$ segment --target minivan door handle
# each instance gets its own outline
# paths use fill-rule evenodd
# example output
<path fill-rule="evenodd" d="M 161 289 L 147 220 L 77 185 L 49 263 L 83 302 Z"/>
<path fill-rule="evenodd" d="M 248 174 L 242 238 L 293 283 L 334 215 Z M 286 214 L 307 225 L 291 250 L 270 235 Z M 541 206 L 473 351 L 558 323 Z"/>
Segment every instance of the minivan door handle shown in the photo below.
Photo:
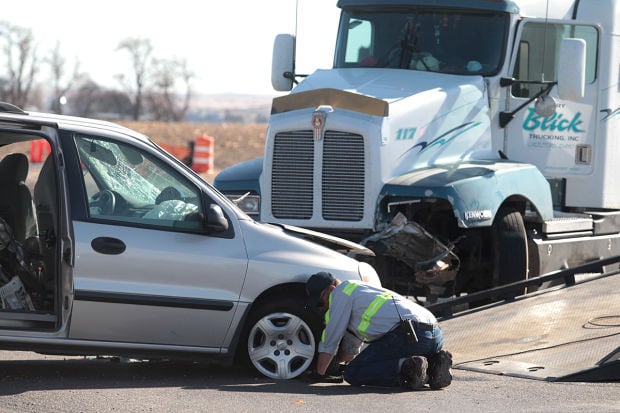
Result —
<path fill-rule="evenodd" d="M 103 254 L 112 255 L 117 255 L 122 253 L 125 251 L 126 247 L 125 243 L 119 239 L 110 237 L 97 237 L 91 241 L 91 246 L 95 251 Z"/>

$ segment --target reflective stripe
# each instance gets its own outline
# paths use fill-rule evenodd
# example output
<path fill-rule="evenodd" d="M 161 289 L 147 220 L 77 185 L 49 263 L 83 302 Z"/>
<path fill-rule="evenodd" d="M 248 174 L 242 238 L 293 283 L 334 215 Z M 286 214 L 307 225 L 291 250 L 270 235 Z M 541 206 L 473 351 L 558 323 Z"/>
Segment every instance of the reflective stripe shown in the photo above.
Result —
<path fill-rule="evenodd" d="M 369 306 L 364 312 L 361 317 L 361 321 L 357 328 L 357 330 L 364 339 L 365 340 L 370 340 L 366 333 L 366 331 L 370 325 L 372 317 L 376 314 L 386 301 L 392 298 L 391 293 L 385 292 L 376 297 Z"/>
<path fill-rule="evenodd" d="M 329 302 L 328 308 L 325 314 L 325 318 L 324 316 L 325 322 L 325 326 L 327 326 L 329 322 L 330 318 L 330 311 L 332 299 L 332 295 L 330 293 L 328 298 Z M 324 328 L 321 337 L 321 342 L 325 343 L 325 334 L 326 328 Z"/>
<path fill-rule="evenodd" d="M 343 289 L 343 293 L 349 296 L 351 296 L 351 295 L 355 289 L 359 286 L 359 283 L 355 282 L 348 281 L 344 287 Z"/>

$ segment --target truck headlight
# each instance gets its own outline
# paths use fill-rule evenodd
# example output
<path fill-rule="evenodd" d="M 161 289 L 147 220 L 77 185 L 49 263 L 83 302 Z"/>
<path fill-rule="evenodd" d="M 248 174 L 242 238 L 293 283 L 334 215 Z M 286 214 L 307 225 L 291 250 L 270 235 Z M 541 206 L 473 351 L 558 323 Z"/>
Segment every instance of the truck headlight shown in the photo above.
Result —
<path fill-rule="evenodd" d="M 250 193 L 246 193 L 244 194 L 226 194 L 226 196 L 242 210 L 246 213 L 251 216 L 258 216 L 260 211 L 260 195 L 250 195 Z"/>

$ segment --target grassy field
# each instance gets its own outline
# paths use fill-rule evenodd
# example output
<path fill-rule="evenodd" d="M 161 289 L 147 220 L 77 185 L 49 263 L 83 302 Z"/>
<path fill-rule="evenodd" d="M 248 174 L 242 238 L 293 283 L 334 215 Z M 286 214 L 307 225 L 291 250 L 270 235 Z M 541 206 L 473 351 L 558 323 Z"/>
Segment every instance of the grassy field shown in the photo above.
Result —
<path fill-rule="evenodd" d="M 148 136 L 157 143 L 187 147 L 190 141 L 203 134 L 213 137 L 215 142 L 214 157 L 214 173 L 202 175 L 211 182 L 217 173 L 222 169 L 245 160 L 252 159 L 263 155 L 267 126 L 266 124 L 215 124 L 180 122 L 173 123 L 161 122 L 147 122 L 143 121 L 135 122 L 122 121 L 118 123 Z"/>

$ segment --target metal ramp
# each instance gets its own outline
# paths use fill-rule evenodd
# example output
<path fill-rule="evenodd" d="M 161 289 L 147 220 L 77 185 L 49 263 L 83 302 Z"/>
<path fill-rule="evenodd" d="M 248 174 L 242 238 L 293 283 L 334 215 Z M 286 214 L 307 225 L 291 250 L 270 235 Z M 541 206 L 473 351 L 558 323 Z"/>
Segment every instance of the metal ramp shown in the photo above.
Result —
<path fill-rule="evenodd" d="M 446 349 L 453 353 L 454 368 L 549 381 L 620 381 L 620 274 L 609 275 L 558 289 L 519 297 L 507 302 L 468 312 L 440 321 L 444 336 Z"/>

